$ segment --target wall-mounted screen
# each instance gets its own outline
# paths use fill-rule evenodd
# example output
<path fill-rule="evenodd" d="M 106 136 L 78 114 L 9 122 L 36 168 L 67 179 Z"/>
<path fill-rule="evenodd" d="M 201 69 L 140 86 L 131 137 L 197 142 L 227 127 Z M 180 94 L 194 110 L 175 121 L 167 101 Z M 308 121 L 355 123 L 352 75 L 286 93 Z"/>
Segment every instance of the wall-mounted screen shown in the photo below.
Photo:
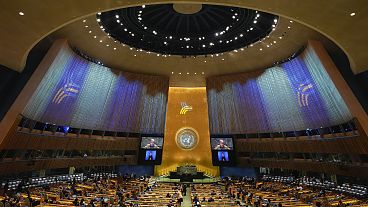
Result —
<path fill-rule="evenodd" d="M 231 138 L 223 138 L 219 137 L 221 138 L 211 138 L 211 146 L 212 150 L 233 150 L 233 139 Z"/>
<path fill-rule="evenodd" d="M 163 138 L 161 137 L 142 137 L 141 142 L 141 148 L 144 149 L 162 149 L 163 143 Z"/>
<path fill-rule="evenodd" d="M 156 150 L 147 150 L 145 156 L 145 160 L 148 161 L 152 161 L 156 160 Z"/>
<path fill-rule="evenodd" d="M 229 160 L 229 156 L 228 151 L 217 151 L 218 159 L 219 162 L 228 162 Z"/>

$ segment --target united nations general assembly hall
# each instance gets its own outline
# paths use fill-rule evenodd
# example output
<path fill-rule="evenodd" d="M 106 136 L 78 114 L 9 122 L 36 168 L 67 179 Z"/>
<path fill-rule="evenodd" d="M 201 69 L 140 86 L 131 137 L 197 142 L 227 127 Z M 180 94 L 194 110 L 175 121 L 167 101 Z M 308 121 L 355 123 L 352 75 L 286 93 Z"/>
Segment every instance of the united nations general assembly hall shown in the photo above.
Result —
<path fill-rule="evenodd" d="M 0 0 L 0 207 L 238 207 L 368 207 L 368 2 L 364 0 L 312 0 L 306 1 L 284 0 L 93 0 Z"/>

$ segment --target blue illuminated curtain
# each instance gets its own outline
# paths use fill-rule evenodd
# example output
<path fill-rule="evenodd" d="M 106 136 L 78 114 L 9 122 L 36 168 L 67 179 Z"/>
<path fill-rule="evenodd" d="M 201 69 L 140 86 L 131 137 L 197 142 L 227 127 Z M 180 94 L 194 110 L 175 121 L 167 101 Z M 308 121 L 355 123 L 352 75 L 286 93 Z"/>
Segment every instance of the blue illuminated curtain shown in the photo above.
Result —
<path fill-rule="evenodd" d="M 302 54 L 295 58 L 278 66 L 272 67 L 260 72 L 253 72 L 240 74 L 211 77 L 207 79 L 207 89 L 210 124 L 210 130 L 212 134 L 225 134 L 271 132 L 303 130 L 309 128 L 316 128 L 329 126 L 343 123 L 349 121 L 352 117 L 344 101 L 330 78 L 316 53 L 312 47 L 308 46 Z"/>
<path fill-rule="evenodd" d="M 38 121 L 81 128 L 130 132 L 151 133 L 163 133 L 164 131 L 168 88 L 168 80 L 166 77 L 128 73 L 114 70 L 88 61 L 75 54 L 69 47 L 66 46 L 61 49 L 23 112 L 24 116 Z"/>

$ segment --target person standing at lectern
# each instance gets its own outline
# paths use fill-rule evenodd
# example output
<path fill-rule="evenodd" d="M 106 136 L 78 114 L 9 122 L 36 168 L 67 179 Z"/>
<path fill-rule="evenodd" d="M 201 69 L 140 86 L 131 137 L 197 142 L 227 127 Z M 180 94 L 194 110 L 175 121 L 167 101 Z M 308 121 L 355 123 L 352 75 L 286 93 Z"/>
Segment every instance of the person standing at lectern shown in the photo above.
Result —
<path fill-rule="evenodd" d="M 223 151 L 221 154 L 221 161 L 226 161 L 225 153 Z"/>
<path fill-rule="evenodd" d="M 148 160 L 153 160 L 153 157 L 152 152 L 149 152 Z"/>

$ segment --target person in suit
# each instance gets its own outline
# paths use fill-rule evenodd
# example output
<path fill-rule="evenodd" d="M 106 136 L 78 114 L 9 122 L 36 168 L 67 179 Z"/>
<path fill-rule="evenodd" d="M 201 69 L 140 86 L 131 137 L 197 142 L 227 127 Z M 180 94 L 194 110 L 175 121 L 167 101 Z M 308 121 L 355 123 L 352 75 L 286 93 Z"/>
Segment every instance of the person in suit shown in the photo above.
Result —
<path fill-rule="evenodd" d="M 153 139 L 150 139 L 150 142 L 143 148 L 148 149 L 157 149 L 160 147 L 155 143 L 155 139 L 151 138 Z"/>
<path fill-rule="evenodd" d="M 223 139 L 220 139 L 218 144 L 215 148 L 215 150 L 230 150 L 230 146 L 229 148 L 225 143 Z"/>

